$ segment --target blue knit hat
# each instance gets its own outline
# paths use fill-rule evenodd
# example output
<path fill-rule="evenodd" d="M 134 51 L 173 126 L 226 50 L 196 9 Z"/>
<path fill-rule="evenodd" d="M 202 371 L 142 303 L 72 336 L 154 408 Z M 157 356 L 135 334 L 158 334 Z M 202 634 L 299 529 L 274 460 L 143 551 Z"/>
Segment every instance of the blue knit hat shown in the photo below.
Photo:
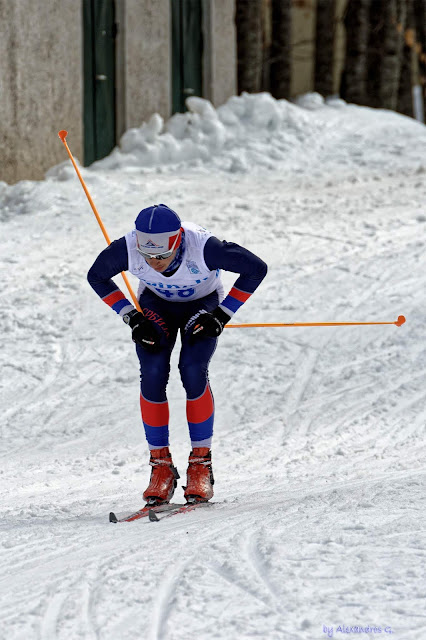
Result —
<path fill-rule="evenodd" d="M 138 249 L 154 255 L 163 253 L 177 246 L 176 239 L 181 227 L 181 221 L 178 215 L 165 204 L 157 204 L 144 209 L 138 214 L 135 223 Z"/>

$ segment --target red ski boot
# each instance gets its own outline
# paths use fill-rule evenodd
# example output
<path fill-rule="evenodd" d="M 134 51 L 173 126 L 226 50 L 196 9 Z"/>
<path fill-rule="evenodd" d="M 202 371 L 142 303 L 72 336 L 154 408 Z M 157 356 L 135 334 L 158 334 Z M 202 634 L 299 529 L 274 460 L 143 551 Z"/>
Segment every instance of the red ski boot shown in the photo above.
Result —
<path fill-rule="evenodd" d="M 211 452 L 209 448 L 194 448 L 189 457 L 189 465 L 187 471 L 187 485 L 184 494 L 187 502 L 207 502 L 213 495 L 213 488 L 214 480 L 211 461 Z"/>
<path fill-rule="evenodd" d="M 168 503 L 171 499 L 177 485 L 177 479 L 180 477 L 177 470 L 173 465 L 172 458 L 168 446 L 163 448 L 151 451 L 150 464 L 152 467 L 150 482 L 148 487 L 143 494 L 143 498 L 148 504 L 153 506 Z"/>

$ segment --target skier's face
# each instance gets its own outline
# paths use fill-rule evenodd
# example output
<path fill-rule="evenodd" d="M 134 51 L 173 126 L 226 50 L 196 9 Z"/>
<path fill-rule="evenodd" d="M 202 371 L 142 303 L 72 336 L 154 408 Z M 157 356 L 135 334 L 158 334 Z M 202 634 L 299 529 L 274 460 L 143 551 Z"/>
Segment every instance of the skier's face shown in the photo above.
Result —
<path fill-rule="evenodd" d="M 147 262 L 151 268 L 158 272 L 162 272 L 166 270 L 173 260 L 176 254 L 176 250 L 174 250 L 171 256 L 165 259 L 161 260 L 159 260 L 155 258 L 150 259 L 146 259 Z"/>

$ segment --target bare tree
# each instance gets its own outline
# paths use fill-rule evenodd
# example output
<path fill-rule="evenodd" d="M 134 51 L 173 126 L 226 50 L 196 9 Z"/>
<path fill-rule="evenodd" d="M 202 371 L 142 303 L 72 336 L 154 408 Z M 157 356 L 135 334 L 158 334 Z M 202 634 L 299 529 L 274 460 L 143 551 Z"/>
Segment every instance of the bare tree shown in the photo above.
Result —
<path fill-rule="evenodd" d="M 291 81 L 291 0 L 272 0 L 271 6 L 272 18 L 270 57 L 270 90 L 273 96 L 278 99 L 286 98 L 290 98 Z"/>
<path fill-rule="evenodd" d="M 420 82 L 422 87 L 424 112 L 426 115 L 426 0 L 414 0 L 413 6 L 414 10 L 416 35 L 418 59 Z"/>
<path fill-rule="evenodd" d="M 271 47 L 272 29 L 271 0 L 262 0 L 262 45 L 263 49 L 262 72 L 262 79 L 261 90 L 270 92 L 270 59 L 271 55 L 270 51 Z"/>
<path fill-rule="evenodd" d="M 415 41 L 415 24 L 414 17 L 413 0 L 406 0 L 406 25 L 404 35 L 404 44 L 401 59 L 401 68 L 398 95 L 397 111 L 412 118 L 413 114 L 412 74 L 412 67 L 413 53 Z"/>
<path fill-rule="evenodd" d="M 381 70 L 380 103 L 382 107 L 389 109 L 396 110 L 398 102 L 398 94 L 401 66 L 402 51 L 404 42 L 404 36 L 406 17 L 406 0 L 385 0 L 384 5 L 384 52 Z"/>
<path fill-rule="evenodd" d="M 261 22 L 262 16 L 262 0 L 237 0 L 236 5 L 236 23 L 237 39 L 238 71 L 238 92 L 246 91 L 250 93 L 254 93 L 259 91 L 261 87 L 262 73 L 262 26 Z"/>
<path fill-rule="evenodd" d="M 367 94 L 368 98 L 365 104 L 379 109 L 380 105 L 381 69 L 383 54 L 383 39 L 384 25 L 383 4 L 382 0 L 373 0 L 370 5 L 369 16 L 370 27 L 368 44 L 367 65 Z"/>
<path fill-rule="evenodd" d="M 408 0 L 372 0 L 370 7 L 370 29 L 368 49 L 368 78 L 367 82 L 368 94 L 368 102 L 370 106 L 396 110 L 398 105 L 398 99 L 400 83 L 407 9 Z"/>
<path fill-rule="evenodd" d="M 342 78 L 341 91 L 342 97 L 347 101 L 359 104 L 367 104 L 367 52 L 369 29 L 369 10 L 370 0 L 348 0 L 344 23 L 346 30 L 346 54 L 345 65 Z"/>
<path fill-rule="evenodd" d="M 333 58 L 334 50 L 335 20 L 336 0 L 317 0 L 316 18 L 315 55 L 314 90 L 326 97 L 333 93 Z"/>

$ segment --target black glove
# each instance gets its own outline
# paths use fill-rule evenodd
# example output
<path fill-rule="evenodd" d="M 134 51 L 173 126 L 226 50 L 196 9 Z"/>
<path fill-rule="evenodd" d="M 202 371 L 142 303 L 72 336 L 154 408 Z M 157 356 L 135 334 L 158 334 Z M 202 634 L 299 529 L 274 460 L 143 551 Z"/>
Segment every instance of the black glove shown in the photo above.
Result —
<path fill-rule="evenodd" d="M 211 313 L 202 310 L 191 319 L 191 334 L 193 339 L 196 339 L 206 337 L 217 337 L 221 334 L 226 323 L 232 318 L 218 306 Z"/>
<path fill-rule="evenodd" d="M 147 351 L 153 353 L 160 351 L 160 336 L 151 321 L 144 317 L 142 313 L 134 309 L 123 316 L 124 322 L 130 326 L 132 330 L 132 340 Z"/>

